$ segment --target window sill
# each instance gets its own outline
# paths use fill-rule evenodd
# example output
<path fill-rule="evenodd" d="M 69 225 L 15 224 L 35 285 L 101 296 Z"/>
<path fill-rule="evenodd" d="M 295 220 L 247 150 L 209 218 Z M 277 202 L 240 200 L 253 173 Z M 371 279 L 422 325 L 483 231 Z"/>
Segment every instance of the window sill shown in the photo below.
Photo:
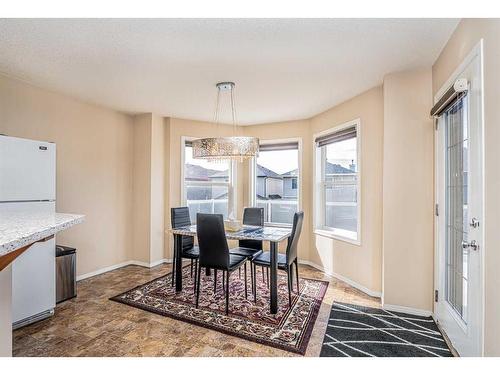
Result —
<path fill-rule="evenodd" d="M 358 246 L 362 245 L 361 244 L 361 241 L 358 239 L 351 238 L 344 236 L 338 234 L 333 231 L 329 230 L 321 229 L 314 229 L 314 234 L 324 237 L 330 238 Z"/>
<path fill-rule="evenodd" d="M 282 223 L 277 223 L 265 222 L 264 225 L 266 227 L 277 227 L 288 228 L 292 228 L 292 224 Z"/>

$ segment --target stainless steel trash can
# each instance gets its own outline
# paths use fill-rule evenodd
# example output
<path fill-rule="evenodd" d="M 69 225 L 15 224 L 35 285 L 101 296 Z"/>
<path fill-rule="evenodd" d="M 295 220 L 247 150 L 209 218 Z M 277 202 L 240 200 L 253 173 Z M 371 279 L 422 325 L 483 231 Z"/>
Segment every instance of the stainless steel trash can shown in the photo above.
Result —
<path fill-rule="evenodd" d="M 76 287 L 76 249 L 74 248 L 58 245 L 56 245 L 56 303 L 60 303 L 71 298 L 76 297 L 77 292 Z"/>

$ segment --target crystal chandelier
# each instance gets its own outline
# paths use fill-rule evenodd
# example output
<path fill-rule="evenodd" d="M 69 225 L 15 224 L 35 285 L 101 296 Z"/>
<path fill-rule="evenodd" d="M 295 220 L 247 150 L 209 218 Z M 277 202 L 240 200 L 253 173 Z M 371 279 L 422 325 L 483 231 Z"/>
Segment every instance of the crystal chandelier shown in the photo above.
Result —
<path fill-rule="evenodd" d="M 193 158 L 199 159 L 218 160 L 236 160 L 241 161 L 258 155 L 259 149 L 259 139 L 255 137 L 232 136 L 230 137 L 204 138 L 192 141 L 193 153 Z M 219 121 L 220 105 L 220 97 L 221 91 L 230 91 L 231 111 L 234 135 L 236 132 L 236 115 L 234 101 L 234 90 L 235 84 L 232 82 L 221 82 L 216 84 L 217 90 L 217 97 L 214 118 L 214 123 L 217 125 Z"/>

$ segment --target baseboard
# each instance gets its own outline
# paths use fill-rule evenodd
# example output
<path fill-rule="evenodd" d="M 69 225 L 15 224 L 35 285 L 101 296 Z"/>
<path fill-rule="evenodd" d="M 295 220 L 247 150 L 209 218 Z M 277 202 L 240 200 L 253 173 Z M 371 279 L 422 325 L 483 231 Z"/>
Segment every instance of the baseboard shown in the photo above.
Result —
<path fill-rule="evenodd" d="M 303 260 L 298 262 L 301 264 L 308 265 L 319 270 L 323 272 L 327 275 L 338 279 L 348 284 L 354 288 L 359 290 L 368 295 L 372 297 L 381 298 L 382 294 L 381 292 L 373 291 L 358 283 L 346 277 L 334 272 L 325 271 L 324 267 L 309 261 Z M 382 308 L 386 310 L 391 311 L 410 314 L 427 317 L 429 316 L 433 316 L 433 312 L 431 311 L 419 309 L 403 306 L 398 305 L 382 304 Z"/>
<path fill-rule="evenodd" d="M 129 264 L 132 265 L 143 266 L 141 267 L 151 268 L 159 265 L 165 263 L 170 263 L 173 261 L 170 259 L 163 258 L 165 259 L 162 259 L 149 263 L 146 262 L 133 260 L 129 261 Z"/>
<path fill-rule="evenodd" d="M 76 281 L 79 281 L 95 276 L 111 271 L 127 266 L 131 264 L 131 261 L 128 261 L 102 268 L 76 277 Z"/>
<path fill-rule="evenodd" d="M 157 266 L 161 264 L 168 263 L 172 263 L 172 259 L 168 258 L 163 258 L 165 259 L 162 259 L 152 262 L 149 264 L 149 268 Z"/>
<path fill-rule="evenodd" d="M 348 278 L 344 276 L 334 272 L 327 271 L 321 266 L 312 262 L 304 260 L 300 261 L 299 259 L 300 264 L 308 265 L 319 270 L 323 272 L 327 275 L 338 279 L 348 284 L 354 288 L 372 297 L 380 298 L 382 294 L 378 291 L 374 291 Z"/>
<path fill-rule="evenodd" d="M 77 276 L 75 281 L 79 281 L 95 276 L 108 272 L 130 265 L 135 265 L 150 268 L 157 266 L 164 263 L 172 263 L 172 259 L 165 258 L 160 260 L 149 263 L 133 260 L 128 261 L 102 268 L 92 272 Z"/>
<path fill-rule="evenodd" d="M 403 306 L 397 305 L 383 304 L 382 308 L 389 311 L 404 313 L 428 317 L 434 315 L 431 311 L 419 309 Z"/>

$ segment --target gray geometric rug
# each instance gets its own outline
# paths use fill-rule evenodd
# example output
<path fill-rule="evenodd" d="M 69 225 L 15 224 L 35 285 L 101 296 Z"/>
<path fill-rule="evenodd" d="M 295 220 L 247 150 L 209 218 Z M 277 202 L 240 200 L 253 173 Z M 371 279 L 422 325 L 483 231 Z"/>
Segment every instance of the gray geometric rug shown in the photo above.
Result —
<path fill-rule="evenodd" d="M 393 312 L 381 309 L 340 303 L 334 303 L 330 315 L 329 322 L 322 346 L 321 357 L 447 357 L 453 356 L 432 317 L 425 317 L 402 313 Z"/>

